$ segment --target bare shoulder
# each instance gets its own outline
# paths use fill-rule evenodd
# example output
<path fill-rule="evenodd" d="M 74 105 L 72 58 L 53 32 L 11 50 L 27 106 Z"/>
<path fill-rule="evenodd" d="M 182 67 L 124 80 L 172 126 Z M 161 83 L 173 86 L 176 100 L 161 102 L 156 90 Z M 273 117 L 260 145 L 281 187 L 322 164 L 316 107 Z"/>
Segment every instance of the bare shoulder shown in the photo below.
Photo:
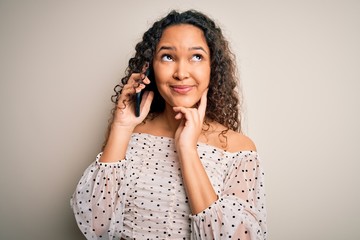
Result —
<path fill-rule="evenodd" d="M 230 130 L 229 130 L 227 134 L 228 140 L 228 151 L 232 152 L 245 151 L 257 151 L 255 143 L 247 136 L 241 133 Z"/>
<path fill-rule="evenodd" d="M 230 152 L 249 151 L 256 151 L 256 147 L 254 142 L 247 136 L 241 133 L 231 130 L 226 130 L 227 128 L 221 124 L 214 122 L 210 123 L 209 131 L 205 134 L 205 136 L 202 141 L 208 144 L 213 145 L 217 147 Z M 226 131 L 225 138 L 221 133 L 224 131 Z"/>

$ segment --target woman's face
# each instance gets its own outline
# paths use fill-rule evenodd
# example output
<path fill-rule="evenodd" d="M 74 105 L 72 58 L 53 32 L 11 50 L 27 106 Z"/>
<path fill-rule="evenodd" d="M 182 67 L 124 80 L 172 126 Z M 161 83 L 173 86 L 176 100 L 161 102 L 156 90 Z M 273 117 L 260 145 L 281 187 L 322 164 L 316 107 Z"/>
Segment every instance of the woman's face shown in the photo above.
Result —
<path fill-rule="evenodd" d="M 153 66 L 156 84 L 159 92 L 164 99 L 167 105 L 174 106 L 193 107 L 200 99 L 203 93 L 208 86 L 210 81 L 210 50 L 207 44 L 202 30 L 190 24 L 182 24 L 168 27 L 164 31 L 156 49 L 153 62 Z"/>

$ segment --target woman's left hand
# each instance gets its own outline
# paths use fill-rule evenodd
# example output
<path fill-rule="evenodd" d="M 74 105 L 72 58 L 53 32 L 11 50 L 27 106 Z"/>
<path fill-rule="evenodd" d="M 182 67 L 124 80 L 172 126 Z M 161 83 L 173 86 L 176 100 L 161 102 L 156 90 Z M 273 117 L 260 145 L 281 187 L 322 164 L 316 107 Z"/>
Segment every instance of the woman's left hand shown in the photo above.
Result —
<path fill-rule="evenodd" d="M 198 139 L 202 131 L 205 115 L 207 103 L 207 95 L 208 89 L 206 89 L 203 94 L 200 100 L 199 106 L 196 108 L 177 107 L 173 107 L 173 109 L 176 113 L 175 118 L 181 121 L 179 126 L 175 133 L 175 144 L 178 151 L 182 150 L 186 150 L 195 149 L 197 145 Z"/>

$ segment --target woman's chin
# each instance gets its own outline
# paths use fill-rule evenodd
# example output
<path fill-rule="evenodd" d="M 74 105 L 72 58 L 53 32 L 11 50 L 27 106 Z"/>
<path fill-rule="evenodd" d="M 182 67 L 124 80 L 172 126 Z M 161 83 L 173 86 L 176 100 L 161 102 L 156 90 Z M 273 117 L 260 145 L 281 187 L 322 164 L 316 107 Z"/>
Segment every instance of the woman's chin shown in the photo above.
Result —
<path fill-rule="evenodd" d="M 199 102 L 199 99 L 183 99 L 180 101 L 174 101 L 172 102 L 172 106 L 177 107 L 179 107 L 192 108 L 197 106 Z"/>
<path fill-rule="evenodd" d="M 197 103 L 193 104 L 195 103 L 181 103 L 177 104 L 174 104 L 173 107 L 179 107 L 192 108 L 197 107 L 198 104 Z"/>

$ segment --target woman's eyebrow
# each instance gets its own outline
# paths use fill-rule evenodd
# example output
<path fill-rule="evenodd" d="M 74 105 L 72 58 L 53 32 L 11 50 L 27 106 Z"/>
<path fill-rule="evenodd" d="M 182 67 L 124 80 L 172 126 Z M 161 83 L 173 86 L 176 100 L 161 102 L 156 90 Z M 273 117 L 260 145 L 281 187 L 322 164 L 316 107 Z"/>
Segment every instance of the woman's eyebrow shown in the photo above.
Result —
<path fill-rule="evenodd" d="M 176 47 L 168 46 L 161 46 L 157 52 L 157 53 L 163 50 L 176 50 Z M 207 54 L 208 54 L 206 50 L 203 47 L 199 46 L 194 46 L 196 47 L 191 47 L 187 50 L 200 50 Z"/>
<path fill-rule="evenodd" d="M 199 46 L 197 46 L 189 48 L 189 50 L 200 50 L 207 54 L 209 54 L 207 52 L 203 47 Z"/>
<path fill-rule="evenodd" d="M 167 46 L 161 46 L 157 52 L 160 52 L 162 50 L 176 50 L 176 48 L 175 47 Z"/>

